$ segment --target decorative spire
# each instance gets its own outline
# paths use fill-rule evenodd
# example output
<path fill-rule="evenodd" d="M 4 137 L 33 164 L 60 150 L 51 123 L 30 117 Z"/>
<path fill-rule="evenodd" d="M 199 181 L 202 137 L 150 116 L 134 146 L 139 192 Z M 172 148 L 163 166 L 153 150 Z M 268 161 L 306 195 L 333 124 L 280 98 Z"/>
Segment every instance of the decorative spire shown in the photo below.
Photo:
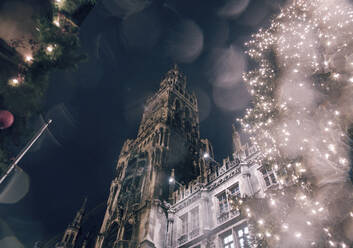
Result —
<path fill-rule="evenodd" d="M 72 226 L 76 227 L 80 227 L 83 218 L 86 210 L 87 198 L 86 196 L 85 198 L 82 205 L 80 209 L 77 213 L 71 225 Z"/>
<path fill-rule="evenodd" d="M 178 65 L 176 64 L 174 64 L 172 68 L 167 72 L 164 78 L 161 82 L 161 87 L 165 87 L 169 85 L 177 85 L 181 88 L 185 89 L 186 85 L 186 78 L 184 74 L 184 73 L 181 72 Z"/>
<path fill-rule="evenodd" d="M 174 66 L 174 70 L 178 70 L 177 71 L 179 70 L 178 64 L 175 63 Z"/>

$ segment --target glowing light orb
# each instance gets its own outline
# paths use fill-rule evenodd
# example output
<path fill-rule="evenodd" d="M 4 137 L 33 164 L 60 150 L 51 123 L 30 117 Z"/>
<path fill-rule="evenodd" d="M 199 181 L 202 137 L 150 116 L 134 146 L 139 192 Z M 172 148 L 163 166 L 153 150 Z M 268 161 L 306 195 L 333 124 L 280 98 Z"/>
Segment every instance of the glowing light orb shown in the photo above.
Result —
<path fill-rule="evenodd" d="M 57 18 L 53 20 L 53 24 L 58 27 L 60 27 L 60 23 L 58 18 Z"/>
<path fill-rule="evenodd" d="M 13 78 L 9 80 L 9 85 L 15 87 L 19 85 L 19 80 L 17 78 Z"/>
<path fill-rule="evenodd" d="M 46 49 L 47 52 L 49 53 L 53 52 L 54 48 L 53 45 L 48 45 Z"/>
<path fill-rule="evenodd" d="M 33 59 L 34 58 L 30 55 L 26 55 L 25 58 L 25 62 L 31 62 Z"/>

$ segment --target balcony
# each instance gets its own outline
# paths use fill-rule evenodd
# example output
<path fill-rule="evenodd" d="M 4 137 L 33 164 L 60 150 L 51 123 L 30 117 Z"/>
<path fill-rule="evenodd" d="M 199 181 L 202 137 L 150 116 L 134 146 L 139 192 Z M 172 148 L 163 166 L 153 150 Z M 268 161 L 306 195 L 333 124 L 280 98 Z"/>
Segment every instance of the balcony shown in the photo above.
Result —
<path fill-rule="evenodd" d="M 240 214 L 239 211 L 235 210 L 230 210 L 232 211 L 227 211 L 219 213 L 217 216 L 217 223 L 220 224 L 221 224 L 227 221 L 227 220 L 237 216 Z"/>
<path fill-rule="evenodd" d="M 229 219 L 229 211 L 223 211 L 225 212 L 220 212 L 217 216 L 217 222 L 218 224 L 222 224 L 223 223 Z"/>
<path fill-rule="evenodd" d="M 183 235 L 178 238 L 178 244 L 181 245 L 185 243 L 185 241 L 186 243 L 188 239 L 188 235 L 186 234 Z"/>

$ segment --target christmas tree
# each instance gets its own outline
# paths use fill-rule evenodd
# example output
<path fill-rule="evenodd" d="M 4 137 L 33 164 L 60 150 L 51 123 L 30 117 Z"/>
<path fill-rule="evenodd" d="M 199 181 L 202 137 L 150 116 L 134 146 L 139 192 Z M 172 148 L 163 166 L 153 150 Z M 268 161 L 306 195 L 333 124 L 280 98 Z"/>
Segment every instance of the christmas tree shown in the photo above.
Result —
<path fill-rule="evenodd" d="M 268 28 L 259 30 L 246 45 L 248 54 L 255 62 L 255 67 L 244 75 L 244 79 L 253 98 L 253 105 L 239 121 L 243 129 L 260 149 L 262 154 L 258 161 L 269 170 L 273 170 L 277 176 L 278 185 L 266 192 L 264 199 L 233 199 L 233 207 L 239 209 L 249 220 L 253 234 L 252 243 L 255 247 L 349 247 L 353 244 L 353 197 L 352 184 L 349 177 L 350 163 L 350 152 L 348 130 L 353 120 L 353 11 L 352 4 L 344 0 L 292 0 L 273 20 Z"/>
<path fill-rule="evenodd" d="M 34 132 L 33 125 L 30 125 L 30 120 L 33 120 L 33 116 L 38 116 L 42 108 L 49 82 L 49 76 L 52 71 L 59 69 L 76 69 L 79 63 L 86 59 L 86 55 L 82 53 L 79 36 L 79 26 L 94 6 L 96 0 L 56 0 L 51 3 L 51 8 L 47 10 L 45 14 L 33 16 L 36 33 L 30 38 L 24 38 L 20 40 L 5 41 L 0 38 L 0 53 L 5 52 L 6 61 L 0 61 L 5 68 L 4 70 L 0 70 L 0 110 L 3 109 L 10 111 L 13 115 L 15 120 L 12 126 L 0 131 L 0 175 L 5 171 L 7 167 L 11 162 L 10 158 L 15 157 L 17 152 L 22 148 Z M 21 54 L 17 52 L 18 48 L 26 48 L 29 52 L 26 54 Z"/>

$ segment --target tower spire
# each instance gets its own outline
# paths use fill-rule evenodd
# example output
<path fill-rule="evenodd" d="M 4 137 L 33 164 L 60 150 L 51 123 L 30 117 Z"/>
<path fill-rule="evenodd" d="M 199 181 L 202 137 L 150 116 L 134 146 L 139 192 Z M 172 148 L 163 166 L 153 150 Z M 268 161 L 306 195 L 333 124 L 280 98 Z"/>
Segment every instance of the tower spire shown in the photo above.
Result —
<path fill-rule="evenodd" d="M 170 182 L 166 176 L 171 174 L 172 180 L 174 177 L 173 173 L 178 175 L 178 180 L 187 184 L 198 177 L 200 173 L 200 142 L 198 110 L 196 95 L 191 93 L 186 87 L 186 77 L 176 64 L 165 74 L 161 82 L 161 86 L 155 94 L 146 100 L 144 112 L 140 123 L 136 139 L 128 142 L 128 146 L 123 148 L 117 163 L 117 177 L 112 181 L 106 211 L 96 243 L 95 248 L 112 247 L 122 244 L 131 247 L 165 247 L 160 240 L 152 239 L 157 226 L 163 226 L 167 223 L 164 217 L 156 218 L 166 209 L 161 204 L 171 198 L 174 188 L 171 183 L 177 183 L 175 179 Z"/>
<path fill-rule="evenodd" d="M 71 248 L 75 247 L 76 241 L 81 228 L 82 221 L 86 211 L 87 198 L 86 196 L 81 207 L 76 214 L 75 218 L 74 219 L 71 224 L 68 225 L 67 229 L 66 229 L 62 239 L 61 242 L 56 245 L 56 248 Z"/>
<path fill-rule="evenodd" d="M 77 226 L 79 227 L 81 225 L 84 214 L 85 214 L 87 201 L 87 197 L 85 197 L 82 205 L 80 209 L 77 213 L 71 225 L 73 226 Z"/>
<path fill-rule="evenodd" d="M 180 70 L 179 66 L 175 63 L 171 69 L 166 73 L 163 79 L 160 84 L 162 88 L 169 87 L 167 86 L 179 88 L 185 90 L 186 84 L 186 77 L 182 71 Z"/>

